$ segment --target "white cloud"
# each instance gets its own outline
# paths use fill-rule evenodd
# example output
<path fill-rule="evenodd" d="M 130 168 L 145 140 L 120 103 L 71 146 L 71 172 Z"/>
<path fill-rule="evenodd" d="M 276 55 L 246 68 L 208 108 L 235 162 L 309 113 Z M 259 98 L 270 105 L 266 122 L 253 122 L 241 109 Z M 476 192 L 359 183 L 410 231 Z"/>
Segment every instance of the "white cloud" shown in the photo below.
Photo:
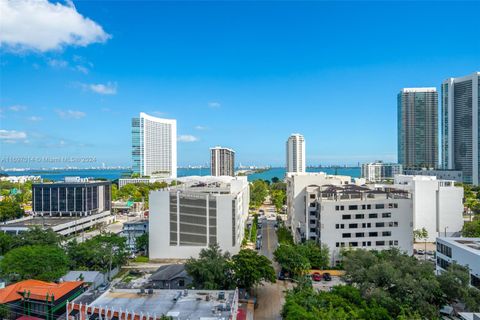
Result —
<path fill-rule="evenodd" d="M 89 69 L 83 66 L 79 65 L 78 65 L 74 68 L 78 71 L 84 74 L 88 74 L 89 73 Z"/>
<path fill-rule="evenodd" d="M 26 132 L 21 131 L 11 130 L 0 130 L 0 139 L 2 142 L 9 143 L 15 143 L 22 140 L 26 140 L 27 136 Z"/>
<path fill-rule="evenodd" d="M 65 4 L 61 3 L 52 3 L 47 0 L 0 0 L 0 12 L 2 12 L 2 19 L 0 19 L 0 28 L 2 31 L 0 35 L 0 44 L 14 51 L 22 51 L 31 50 L 43 52 L 53 50 L 58 50 L 68 45 L 79 46 L 86 46 L 92 43 L 104 42 L 108 40 L 111 36 L 105 32 L 100 25 L 88 18 L 81 15 L 76 9 L 72 2 L 68 0 Z"/>
<path fill-rule="evenodd" d="M 20 105 L 13 105 L 7 108 L 10 110 L 16 112 L 24 111 L 28 108 L 26 106 Z"/>
<path fill-rule="evenodd" d="M 192 135 L 179 135 L 177 140 L 180 142 L 194 142 L 198 141 L 198 138 Z"/>
<path fill-rule="evenodd" d="M 58 68 L 64 68 L 68 66 L 68 62 L 64 60 L 56 59 L 48 59 L 48 63 L 51 67 Z"/>
<path fill-rule="evenodd" d="M 212 101 L 208 103 L 208 106 L 211 108 L 220 108 L 221 106 L 222 105 L 218 102 L 216 101 Z"/>
<path fill-rule="evenodd" d="M 61 118 L 66 119 L 80 119 L 86 116 L 86 113 L 82 112 L 83 111 L 67 110 L 56 110 L 56 112 Z"/>
<path fill-rule="evenodd" d="M 202 131 L 207 129 L 207 127 L 198 125 L 194 127 L 197 131 L 198 130 Z"/>
<path fill-rule="evenodd" d="M 27 120 L 35 122 L 41 121 L 42 119 L 41 117 L 35 116 L 31 116 L 27 118 Z"/>
<path fill-rule="evenodd" d="M 109 83 L 103 84 L 81 84 L 81 87 L 86 90 L 89 90 L 96 93 L 104 95 L 115 95 L 117 92 L 117 83 L 107 82 Z"/>

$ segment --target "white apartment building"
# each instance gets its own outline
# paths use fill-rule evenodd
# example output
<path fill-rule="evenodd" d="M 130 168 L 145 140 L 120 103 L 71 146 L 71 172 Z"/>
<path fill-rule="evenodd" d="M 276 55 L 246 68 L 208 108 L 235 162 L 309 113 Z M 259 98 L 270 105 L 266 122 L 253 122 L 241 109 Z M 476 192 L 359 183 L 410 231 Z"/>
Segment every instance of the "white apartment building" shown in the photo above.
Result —
<path fill-rule="evenodd" d="M 138 173 L 142 176 L 151 176 L 167 178 L 177 178 L 177 139 L 176 120 L 170 119 L 164 119 L 151 116 L 142 112 L 139 117 L 132 119 L 132 157 L 133 163 L 132 168 L 134 173 Z"/>
<path fill-rule="evenodd" d="M 361 176 L 370 182 L 379 182 L 387 180 L 393 180 L 394 176 L 398 174 L 402 174 L 402 165 L 394 163 L 384 163 L 381 161 L 377 161 L 375 162 L 362 164 L 361 171 Z"/>
<path fill-rule="evenodd" d="M 223 176 L 219 177 L 208 176 L 204 177 L 192 177 L 178 178 L 183 183 L 178 186 L 150 192 L 149 241 L 149 254 L 151 259 L 187 259 L 191 257 L 197 257 L 202 248 L 206 248 L 209 244 L 218 243 L 222 250 L 235 254 L 239 252 L 244 235 L 245 226 L 248 215 L 250 197 L 249 192 L 249 184 L 246 177 L 233 177 Z"/>
<path fill-rule="evenodd" d="M 353 179 L 349 176 L 328 175 L 323 172 L 310 172 L 306 173 L 287 173 L 285 180 L 287 185 L 286 198 L 287 212 L 288 216 L 287 223 L 291 228 L 294 236 L 295 241 L 299 242 L 310 238 L 307 231 L 308 227 L 307 196 L 307 192 L 306 188 L 309 186 L 320 186 L 328 184 L 333 185 L 341 185 L 350 184 Z M 360 179 L 360 184 L 364 183 L 364 179 Z"/>
<path fill-rule="evenodd" d="M 418 176 L 396 175 L 393 187 L 409 191 L 412 195 L 413 203 L 413 216 L 414 230 L 425 228 L 428 233 L 428 242 L 434 242 L 437 236 L 443 235 L 450 236 L 458 235 L 463 226 L 463 187 L 456 187 L 454 181 L 440 180 L 433 176 Z"/>
<path fill-rule="evenodd" d="M 436 240 L 437 245 L 436 252 L 436 269 L 437 273 L 440 273 L 447 269 L 452 262 L 468 267 L 470 275 L 470 285 L 479 289 L 480 289 L 480 238 L 443 237 L 438 237 Z"/>
<path fill-rule="evenodd" d="M 370 250 L 382 250 L 395 247 L 408 254 L 413 254 L 413 223 L 412 200 L 408 191 L 396 189 L 389 187 L 372 189 L 368 187 L 350 184 L 346 185 L 334 185 L 310 186 L 306 188 L 308 208 L 308 239 L 314 240 L 329 247 L 331 265 L 336 265 L 340 260 L 340 256 L 342 248 L 360 248 Z"/>
<path fill-rule="evenodd" d="M 300 134 L 296 133 L 291 135 L 288 139 L 286 143 L 286 172 L 302 173 L 306 171 L 305 138 Z"/>
<path fill-rule="evenodd" d="M 462 171 L 458 170 L 438 169 L 428 169 L 425 168 L 421 169 L 407 169 L 403 171 L 403 174 L 408 175 L 430 176 L 434 176 L 439 180 L 451 180 L 456 182 L 463 183 L 463 175 Z"/>
<path fill-rule="evenodd" d="M 218 146 L 210 149 L 211 155 L 211 176 L 235 176 L 235 151 L 231 149 Z"/>

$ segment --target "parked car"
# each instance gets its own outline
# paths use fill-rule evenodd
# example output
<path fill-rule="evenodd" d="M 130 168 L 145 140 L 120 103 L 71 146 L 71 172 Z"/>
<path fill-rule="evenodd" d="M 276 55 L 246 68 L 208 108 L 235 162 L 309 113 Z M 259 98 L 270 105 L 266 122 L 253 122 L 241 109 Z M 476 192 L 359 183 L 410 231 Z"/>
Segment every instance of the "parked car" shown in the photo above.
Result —
<path fill-rule="evenodd" d="M 420 255 L 425 255 L 425 251 L 421 249 L 419 249 L 418 251 L 417 249 L 417 254 Z"/>
<path fill-rule="evenodd" d="M 313 281 L 317 281 L 315 282 L 321 281 L 322 277 L 320 273 L 316 272 L 312 274 L 312 277 Z"/>
<path fill-rule="evenodd" d="M 283 269 L 279 272 L 279 274 L 278 279 L 280 280 L 284 280 L 289 279 L 290 275 L 289 272 Z"/>
<path fill-rule="evenodd" d="M 323 280 L 327 281 L 331 281 L 332 279 L 330 273 L 324 273 L 323 276 Z"/>

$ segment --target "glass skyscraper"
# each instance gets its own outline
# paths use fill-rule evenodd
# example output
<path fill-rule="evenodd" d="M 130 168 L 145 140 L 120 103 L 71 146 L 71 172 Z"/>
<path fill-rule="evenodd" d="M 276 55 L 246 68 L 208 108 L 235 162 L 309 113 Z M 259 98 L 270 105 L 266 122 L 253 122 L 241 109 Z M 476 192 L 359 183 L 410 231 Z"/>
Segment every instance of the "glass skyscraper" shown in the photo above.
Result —
<path fill-rule="evenodd" d="M 442 120 L 441 124 L 442 138 L 442 167 L 445 169 L 462 170 L 463 174 L 463 178 L 464 182 L 479 185 L 479 149 L 479 135 L 480 131 L 479 127 L 480 87 L 480 71 L 467 76 L 456 78 L 449 78 L 442 83 L 441 98 L 441 108 Z"/>
<path fill-rule="evenodd" d="M 403 165 L 403 169 L 422 168 L 436 168 L 438 165 L 438 94 L 435 88 L 404 88 L 398 95 L 398 162 Z"/>

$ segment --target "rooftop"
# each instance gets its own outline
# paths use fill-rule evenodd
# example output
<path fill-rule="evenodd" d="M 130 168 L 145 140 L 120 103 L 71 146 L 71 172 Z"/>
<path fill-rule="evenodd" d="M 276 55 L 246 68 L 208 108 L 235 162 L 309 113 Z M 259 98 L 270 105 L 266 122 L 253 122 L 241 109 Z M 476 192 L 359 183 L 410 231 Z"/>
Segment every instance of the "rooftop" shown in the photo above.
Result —
<path fill-rule="evenodd" d="M 23 295 L 23 292 L 30 292 L 30 298 L 37 298 L 40 300 L 45 300 L 46 296 L 51 296 L 53 295 L 56 300 L 60 298 L 79 287 L 84 283 L 81 281 L 72 281 L 60 283 L 52 283 L 36 280 L 24 280 L 8 286 L 0 290 L 0 304 L 6 303 L 22 299 Z"/>
<path fill-rule="evenodd" d="M 309 192 L 318 192 L 320 201 L 330 201 L 359 200 L 367 201 L 365 200 L 391 199 L 407 199 L 411 197 L 408 191 L 385 186 L 383 187 L 370 188 L 366 186 L 360 186 L 352 184 L 338 186 L 336 185 L 324 185 L 320 187 L 309 187 Z"/>
<path fill-rule="evenodd" d="M 192 320 L 199 319 L 229 319 L 231 313 L 230 309 L 235 300 L 235 291 L 228 291 L 190 290 L 186 291 L 176 290 L 153 290 L 151 294 L 145 293 L 141 294 L 138 290 L 126 289 L 116 289 L 113 291 L 109 290 L 102 295 L 89 306 L 92 307 L 100 307 L 118 310 L 128 310 L 131 312 L 155 315 L 162 315 L 173 316 L 177 319 L 181 320 L 186 319 Z M 220 296 L 223 291 L 223 298 Z"/>
<path fill-rule="evenodd" d="M 448 243 L 464 249 L 471 252 L 476 255 L 480 255 L 480 238 L 474 238 L 452 237 L 439 237 L 438 239 Z"/>
<path fill-rule="evenodd" d="M 183 264 L 170 264 L 172 265 L 167 265 L 161 266 L 151 277 L 150 275 L 149 281 L 165 281 L 165 280 L 169 281 L 176 278 L 181 277 L 189 277 L 189 276 L 185 269 L 185 265 Z"/>

